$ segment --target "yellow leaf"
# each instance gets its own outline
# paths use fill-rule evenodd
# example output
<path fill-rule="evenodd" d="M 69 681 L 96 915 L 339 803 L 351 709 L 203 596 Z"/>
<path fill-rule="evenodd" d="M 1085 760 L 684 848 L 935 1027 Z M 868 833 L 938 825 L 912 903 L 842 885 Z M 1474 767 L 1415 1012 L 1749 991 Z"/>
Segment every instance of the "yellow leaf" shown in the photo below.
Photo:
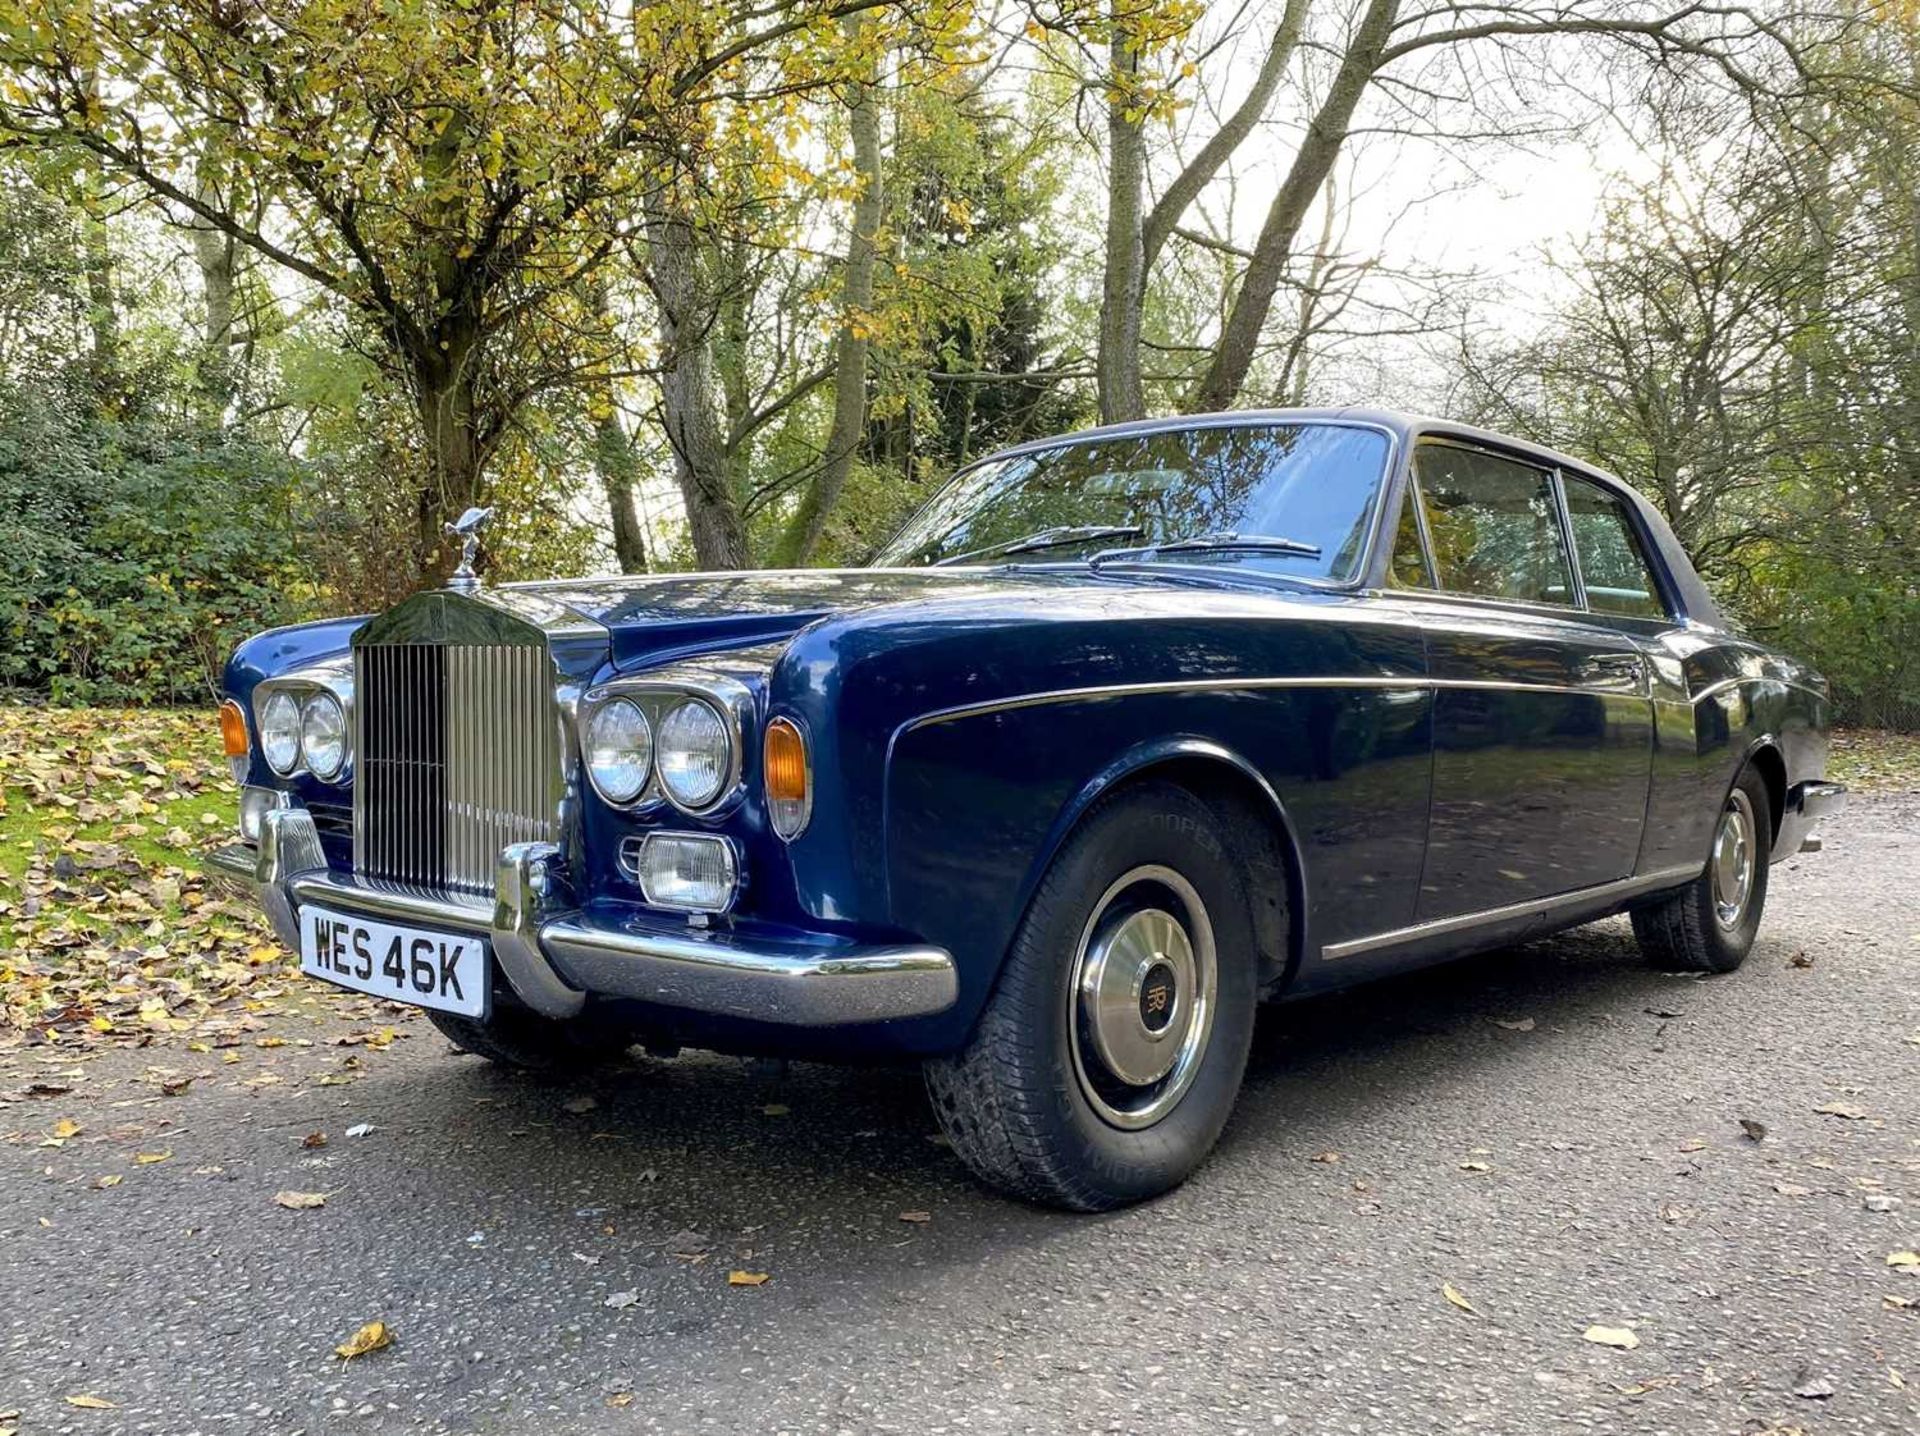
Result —
<path fill-rule="evenodd" d="M 1475 1315 L 1479 1314 L 1470 1301 L 1464 1294 L 1450 1283 L 1445 1283 L 1442 1287 L 1442 1293 L 1446 1300 L 1461 1310 Z"/>
<path fill-rule="evenodd" d="M 105 1399 L 88 1394 L 73 1394 L 65 1397 L 66 1403 L 72 1406 L 85 1409 L 107 1410 L 116 1409 L 116 1404 Z"/>
<path fill-rule="evenodd" d="M 1920 1271 L 1920 1252 L 1909 1250 L 1903 1250 L 1890 1253 L 1886 1259 L 1887 1266 L 1912 1271 Z"/>
<path fill-rule="evenodd" d="M 728 1276 L 728 1285 L 737 1286 L 757 1287 L 766 1283 L 769 1279 L 769 1274 L 750 1272 L 743 1270 L 731 1270 Z"/>
<path fill-rule="evenodd" d="M 52 1130 L 52 1135 L 56 1138 L 62 1140 L 68 1139 L 77 1135 L 83 1130 L 82 1124 L 72 1118 L 62 1118 L 56 1122 Z"/>
<path fill-rule="evenodd" d="M 168 1161 L 172 1154 L 169 1149 L 156 1152 L 137 1153 L 134 1158 L 135 1163 L 141 1165 L 150 1165 Z"/>
<path fill-rule="evenodd" d="M 293 1210 L 302 1210 L 323 1207 L 328 1197 L 323 1193 L 305 1192 L 290 1190 L 280 1190 L 274 1197 L 274 1202 L 281 1207 Z"/>
<path fill-rule="evenodd" d="M 1614 1348 L 1629 1350 L 1637 1349 L 1640 1343 L 1636 1334 L 1631 1329 L 1591 1325 L 1584 1332 L 1585 1340 Z"/>
<path fill-rule="evenodd" d="M 377 1320 L 364 1324 L 345 1342 L 335 1348 L 335 1353 L 343 1359 L 352 1359 L 389 1346 L 392 1341 L 392 1333 L 384 1321 Z"/>
<path fill-rule="evenodd" d="M 102 1016 L 95 1016 L 90 1021 L 90 1026 L 93 1030 L 103 1033 L 109 1033 L 113 1031 L 113 1023 L 109 1018 Z"/>
<path fill-rule="evenodd" d="M 93 1185 L 99 1189 L 108 1189 L 120 1185 L 123 1180 L 123 1175 L 115 1173 L 102 1176 Z"/>

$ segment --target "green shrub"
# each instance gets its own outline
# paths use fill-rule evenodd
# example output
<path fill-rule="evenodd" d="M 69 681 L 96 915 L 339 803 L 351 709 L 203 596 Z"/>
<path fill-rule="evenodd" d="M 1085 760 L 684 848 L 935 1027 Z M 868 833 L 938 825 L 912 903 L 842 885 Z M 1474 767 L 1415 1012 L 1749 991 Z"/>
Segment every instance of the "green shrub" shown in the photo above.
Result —
<path fill-rule="evenodd" d="M 289 460 L 221 433 L 169 428 L 149 418 L 123 424 L 85 416 L 89 408 L 53 391 L 17 391 L 0 395 L 0 685 L 28 690 L 60 702 L 175 702 L 204 700 L 214 692 L 220 664 L 235 642 L 260 627 L 297 617 L 305 588 L 288 515 L 294 476 Z"/>

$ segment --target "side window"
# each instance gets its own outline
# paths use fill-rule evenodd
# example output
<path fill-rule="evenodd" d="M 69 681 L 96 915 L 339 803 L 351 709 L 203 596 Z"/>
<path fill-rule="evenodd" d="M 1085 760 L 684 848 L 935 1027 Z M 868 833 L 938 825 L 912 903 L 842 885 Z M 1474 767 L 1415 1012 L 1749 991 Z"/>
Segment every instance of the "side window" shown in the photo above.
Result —
<path fill-rule="evenodd" d="M 1576 555 L 1585 585 L 1589 609 L 1596 612 L 1629 616 L 1661 618 L 1667 616 L 1666 607 L 1624 501 L 1591 483 L 1569 475 L 1563 478 Z"/>
<path fill-rule="evenodd" d="M 1410 482 L 1404 495 L 1388 572 L 1388 587 L 1403 589 L 1431 589 L 1434 585 L 1421 539 L 1416 509 L 1421 501 L 1417 485 Z"/>
<path fill-rule="evenodd" d="M 1416 451 L 1415 466 L 1425 504 L 1439 588 L 1448 591 L 1525 602 L 1570 605 L 1573 601 L 1571 575 L 1549 472 L 1496 455 L 1448 444 L 1425 444 Z"/>

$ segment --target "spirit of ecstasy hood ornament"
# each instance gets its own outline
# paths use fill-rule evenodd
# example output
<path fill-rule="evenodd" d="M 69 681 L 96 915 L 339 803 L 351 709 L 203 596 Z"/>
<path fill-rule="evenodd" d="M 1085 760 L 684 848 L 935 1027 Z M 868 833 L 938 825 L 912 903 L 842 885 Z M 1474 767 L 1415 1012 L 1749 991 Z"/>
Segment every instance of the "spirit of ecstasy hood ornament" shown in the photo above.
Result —
<path fill-rule="evenodd" d="M 481 530 L 495 513 L 493 507 L 470 507 L 457 520 L 444 524 L 444 532 L 462 540 L 461 563 L 448 580 L 448 587 L 461 590 L 470 590 L 478 587 L 478 579 L 474 566 L 478 553 Z"/>

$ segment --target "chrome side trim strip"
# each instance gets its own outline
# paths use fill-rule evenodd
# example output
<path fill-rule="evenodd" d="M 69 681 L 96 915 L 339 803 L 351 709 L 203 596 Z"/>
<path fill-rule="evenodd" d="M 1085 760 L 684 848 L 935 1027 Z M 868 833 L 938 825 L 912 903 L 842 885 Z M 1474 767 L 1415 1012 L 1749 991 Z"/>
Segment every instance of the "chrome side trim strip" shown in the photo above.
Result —
<path fill-rule="evenodd" d="M 998 712 L 1045 705 L 1136 695 L 1313 688 L 1330 689 L 1460 689 L 1574 694 L 1588 696 L 1645 698 L 1645 693 L 1599 682 L 1589 685 L 1563 685 L 1494 680 L 1454 679 L 1413 676 L 1368 676 L 1274 677 L 1240 677 L 1213 679 L 1187 679 L 1069 688 L 962 705 L 921 716 L 903 725 L 902 731 Z"/>
<path fill-rule="evenodd" d="M 1679 866 L 1491 909 L 1431 920 L 1323 947 L 1322 959 L 1334 961 L 1421 939 L 1463 932 L 1512 920 L 1541 915 L 1594 903 L 1613 901 L 1680 885 L 1700 876 L 1701 866 Z"/>
<path fill-rule="evenodd" d="M 1791 680 L 1767 675 L 1740 675 L 1714 682 L 1690 697 L 1686 702 L 1695 705 L 1730 688 L 1752 683 L 1769 683 L 1803 692 L 1829 703 L 1832 696 Z"/>

